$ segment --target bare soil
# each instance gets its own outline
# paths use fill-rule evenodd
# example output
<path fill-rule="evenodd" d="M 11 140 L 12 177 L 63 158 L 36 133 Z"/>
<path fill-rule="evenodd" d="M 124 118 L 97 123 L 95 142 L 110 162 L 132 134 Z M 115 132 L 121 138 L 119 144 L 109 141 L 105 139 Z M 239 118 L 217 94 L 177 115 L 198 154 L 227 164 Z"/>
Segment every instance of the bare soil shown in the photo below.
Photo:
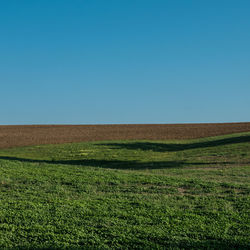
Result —
<path fill-rule="evenodd" d="M 6 148 L 20 146 L 47 144 L 54 144 L 74 142 L 91 141 L 118 140 L 158 140 L 181 139 L 190 139 L 213 136 L 250 131 L 250 122 L 243 123 L 217 123 L 195 124 L 156 124 L 124 125 L 6 125 L 0 125 L 0 148 Z"/>

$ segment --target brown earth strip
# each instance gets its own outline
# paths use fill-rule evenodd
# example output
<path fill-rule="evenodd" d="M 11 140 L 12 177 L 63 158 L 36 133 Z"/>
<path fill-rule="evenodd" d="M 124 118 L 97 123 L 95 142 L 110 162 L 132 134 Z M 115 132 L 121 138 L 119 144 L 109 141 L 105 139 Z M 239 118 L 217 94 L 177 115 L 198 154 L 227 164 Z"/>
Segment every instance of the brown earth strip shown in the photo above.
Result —
<path fill-rule="evenodd" d="M 243 123 L 229 123 L 185 124 L 161 124 L 119 125 L 0 125 L 0 148 L 4 148 L 20 146 L 63 143 L 89 141 L 118 140 L 158 140 L 181 139 L 191 139 L 211 136 L 215 136 L 250 131 L 250 122 Z"/>

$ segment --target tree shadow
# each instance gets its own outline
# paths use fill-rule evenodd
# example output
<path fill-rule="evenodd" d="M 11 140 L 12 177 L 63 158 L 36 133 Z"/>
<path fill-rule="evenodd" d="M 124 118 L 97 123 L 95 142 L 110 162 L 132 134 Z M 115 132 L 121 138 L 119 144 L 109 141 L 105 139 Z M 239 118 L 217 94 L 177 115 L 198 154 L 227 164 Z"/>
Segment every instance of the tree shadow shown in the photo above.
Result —
<path fill-rule="evenodd" d="M 66 165 L 83 166 L 88 166 L 104 168 L 111 169 L 126 169 L 130 170 L 151 169 L 160 169 L 177 168 L 189 166 L 209 165 L 228 164 L 236 164 L 232 162 L 208 162 L 210 163 L 202 162 L 197 162 L 175 161 L 154 161 L 150 162 L 132 161 L 110 160 L 85 159 L 77 160 L 47 160 L 31 159 L 15 157 L 5 156 L 0 156 L 0 160 L 20 161 L 21 162 L 35 163 L 58 164 Z"/>
<path fill-rule="evenodd" d="M 203 148 L 220 146 L 223 145 L 241 143 L 246 142 L 250 142 L 250 136 L 237 136 L 239 137 L 235 137 L 203 142 L 191 143 L 164 143 L 144 142 L 112 143 L 98 144 L 96 145 L 106 146 L 111 147 L 109 148 L 116 149 L 123 148 L 131 150 L 143 150 L 147 151 L 148 150 L 156 152 L 166 152 L 181 151 L 191 149 Z"/>

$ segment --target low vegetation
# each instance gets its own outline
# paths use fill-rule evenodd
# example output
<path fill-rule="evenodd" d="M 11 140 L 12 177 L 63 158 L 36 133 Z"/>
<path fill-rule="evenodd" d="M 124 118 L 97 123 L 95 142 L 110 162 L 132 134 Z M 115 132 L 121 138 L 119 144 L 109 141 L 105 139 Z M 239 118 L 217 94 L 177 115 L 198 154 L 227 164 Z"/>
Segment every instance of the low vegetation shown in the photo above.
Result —
<path fill-rule="evenodd" d="M 250 132 L 230 135 L 191 140 L 173 141 L 115 141 L 89 142 L 22 147 L 0 150 L 0 249 L 14 249 L 91 249 L 128 248 L 151 249 L 190 249 L 194 248 L 217 249 L 250 249 Z"/>

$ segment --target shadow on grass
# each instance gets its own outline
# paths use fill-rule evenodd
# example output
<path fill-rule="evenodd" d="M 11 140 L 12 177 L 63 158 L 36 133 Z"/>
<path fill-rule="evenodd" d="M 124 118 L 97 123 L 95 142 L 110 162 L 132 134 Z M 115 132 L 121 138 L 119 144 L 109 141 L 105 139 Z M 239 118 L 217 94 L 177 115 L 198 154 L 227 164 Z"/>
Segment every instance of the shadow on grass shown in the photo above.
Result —
<path fill-rule="evenodd" d="M 171 247 L 175 248 L 188 249 L 218 249 L 222 250 L 233 249 L 249 249 L 249 243 L 245 242 L 237 242 L 237 240 L 223 239 L 216 239 L 212 240 L 206 239 L 208 240 L 202 240 L 197 242 L 193 242 L 188 240 L 183 240 L 182 242 L 178 243 L 171 244 Z"/>
<path fill-rule="evenodd" d="M 235 137 L 216 140 L 210 141 L 201 142 L 193 143 L 182 143 L 178 144 L 174 143 L 162 143 L 146 142 L 118 143 L 114 143 L 98 144 L 96 145 L 107 146 L 113 149 L 121 148 L 133 150 L 149 150 L 157 152 L 166 152 L 181 151 L 191 149 L 205 148 L 210 147 L 214 147 L 224 145 L 240 143 L 246 142 L 250 142 L 250 136 L 238 136 L 240 137 Z"/>
<path fill-rule="evenodd" d="M 166 241 L 166 239 L 163 240 L 159 239 L 155 248 L 172 249 L 218 249 L 222 250 L 235 249 L 242 250 L 249 249 L 249 243 L 235 240 L 226 239 L 204 240 L 200 240 L 195 241 L 191 239 L 187 239 L 178 241 L 179 240 L 173 241 L 175 240 L 170 239 Z M 143 243 L 139 241 L 135 239 L 128 243 L 123 245 L 124 248 L 128 249 L 132 246 L 137 249 L 152 249 L 152 245 L 146 239 Z M 32 244 L 28 247 L 23 247 L 23 246 L 16 248 L 7 248 L 11 250 L 17 249 L 22 250 L 30 249 L 39 250 L 56 250 L 61 249 L 60 247 L 55 245 L 39 247 Z M 82 249 L 101 249 L 97 245 L 96 248 L 87 244 L 83 241 L 83 246 L 75 246 L 73 245 L 65 249 L 79 250 Z"/>
<path fill-rule="evenodd" d="M 132 169 L 136 170 L 145 169 L 159 169 L 176 168 L 188 166 L 210 165 L 227 164 L 236 164 L 232 162 L 208 162 L 210 163 L 202 162 L 193 162 L 193 163 L 182 161 L 159 161 L 149 162 L 131 161 L 109 160 L 84 159 L 80 160 L 58 160 L 60 161 L 54 160 L 45 160 L 31 159 L 15 157 L 5 156 L 0 156 L 0 160 L 7 160 L 24 162 L 35 163 L 57 164 L 81 166 L 88 166 L 104 168 L 115 169 L 128 169 L 132 170 Z"/>

